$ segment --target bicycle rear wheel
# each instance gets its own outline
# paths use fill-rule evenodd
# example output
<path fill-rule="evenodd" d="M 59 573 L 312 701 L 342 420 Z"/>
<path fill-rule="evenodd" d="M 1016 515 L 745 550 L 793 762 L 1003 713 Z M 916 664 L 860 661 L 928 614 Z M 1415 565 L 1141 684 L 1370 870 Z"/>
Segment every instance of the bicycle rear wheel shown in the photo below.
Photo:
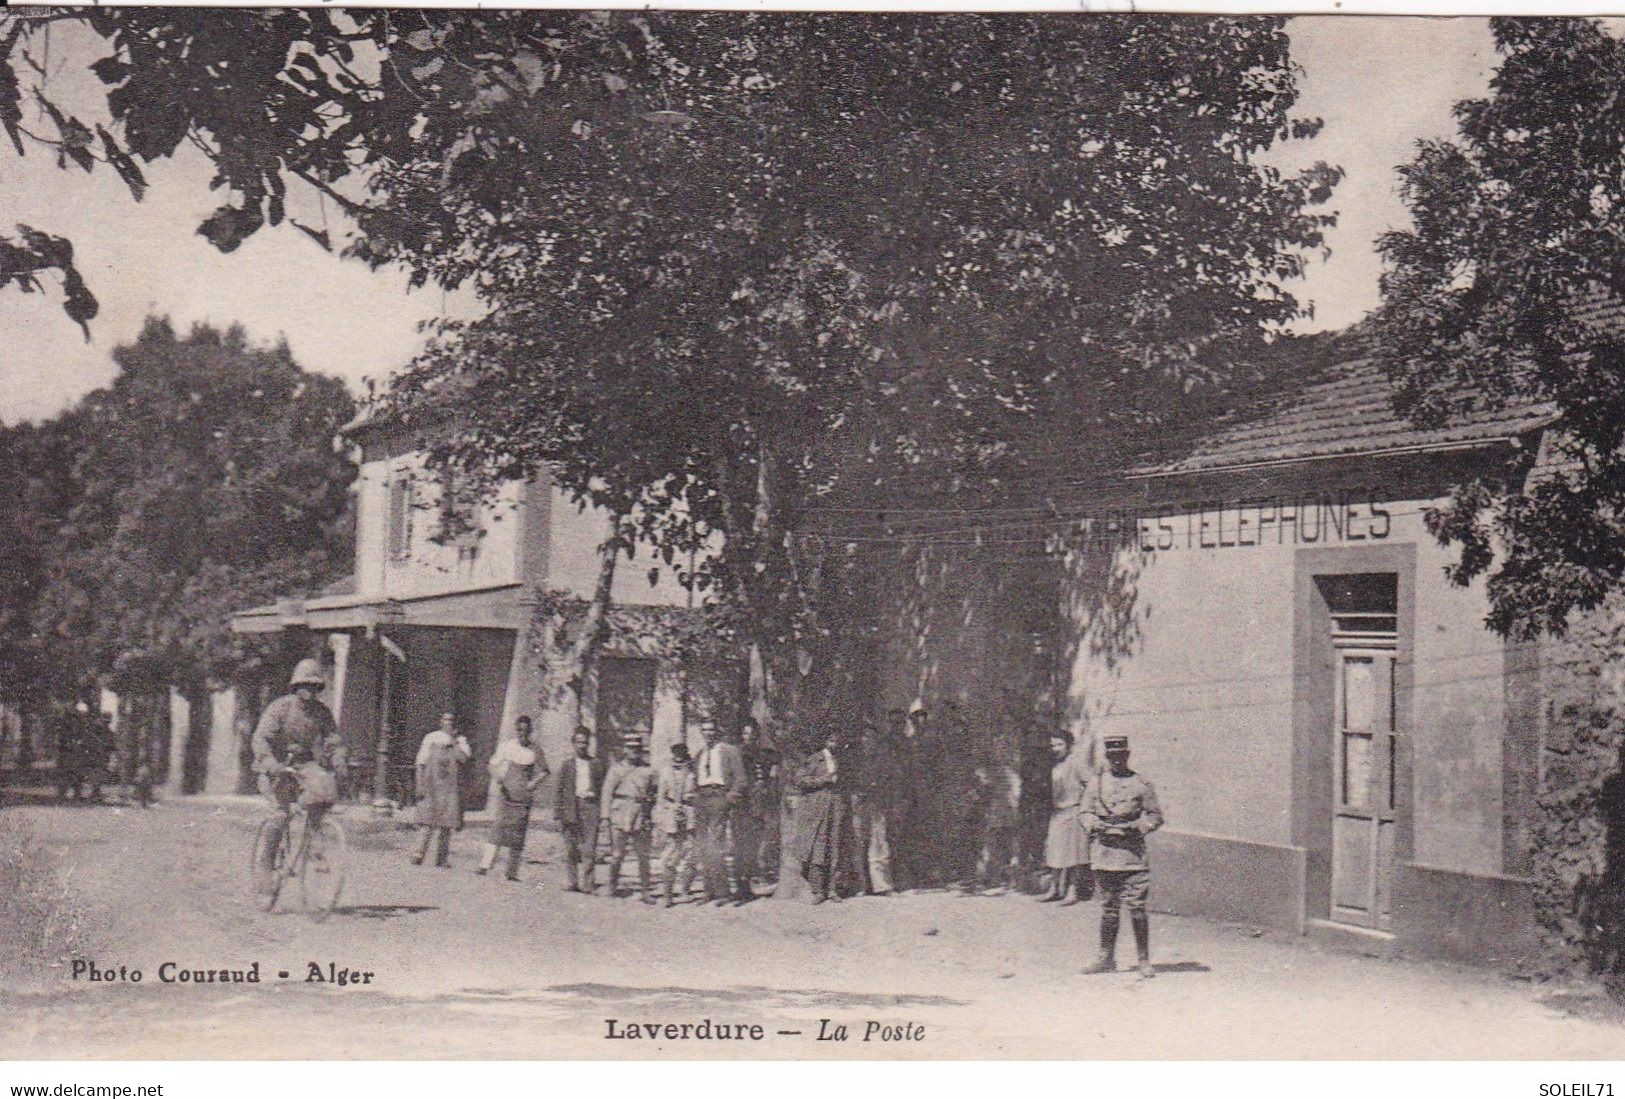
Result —
<path fill-rule="evenodd" d="M 328 814 L 323 814 L 319 823 L 312 825 L 307 821 L 304 856 L 299 869 L 301 893 L 306 910 L 318 921 L 325 919 L 337 905 L 344 885 L 347 861 L 347 842 L 342 826 Z"/>

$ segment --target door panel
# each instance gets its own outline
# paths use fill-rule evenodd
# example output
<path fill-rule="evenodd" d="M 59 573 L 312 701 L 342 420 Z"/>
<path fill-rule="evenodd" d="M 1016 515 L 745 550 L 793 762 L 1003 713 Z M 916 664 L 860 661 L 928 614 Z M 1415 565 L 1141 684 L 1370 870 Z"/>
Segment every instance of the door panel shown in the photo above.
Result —
<path fill-rule="evenodd" d="M 1369 911 L 1372 889 L 1369 822 L 1360 819 L 1342 816 L 1333 819 L 1333 905 L 1335 910 L 1352 911 L 1363 915 Z"/>
<path fill-rule="evenodd" d="M 1395 805 L 1397 791 L 1394 768 L 1397 756 L 1393 698 L 1394 654 L 1391 648 L 1376 648 L 1369 639 L 1357 647 L 1341 645 L 1336 649 L 1335 737 L 1332 875 L 1332 918 L 1375 928 L 1385 928 L 1390 921 L 1392 871 L 1396 848 Z"/>

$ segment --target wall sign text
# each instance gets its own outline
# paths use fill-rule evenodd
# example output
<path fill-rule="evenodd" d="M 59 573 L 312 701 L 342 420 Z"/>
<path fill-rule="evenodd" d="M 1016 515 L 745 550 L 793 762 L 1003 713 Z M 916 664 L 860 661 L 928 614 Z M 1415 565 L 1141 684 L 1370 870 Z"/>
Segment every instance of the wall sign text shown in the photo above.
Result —
<path fill-rule="evenodd" d="M 1387 539 L 1392 529 L 1392 512 L 1370 492 L 1359 491 L 1212 501 L 1181 506 L 1177 511 L 1138 517 L 1138 545 L 1145 552 L 1168 551 L 1176 548 L 1210 550 L 1270 545 L 1305 545 Z"/>

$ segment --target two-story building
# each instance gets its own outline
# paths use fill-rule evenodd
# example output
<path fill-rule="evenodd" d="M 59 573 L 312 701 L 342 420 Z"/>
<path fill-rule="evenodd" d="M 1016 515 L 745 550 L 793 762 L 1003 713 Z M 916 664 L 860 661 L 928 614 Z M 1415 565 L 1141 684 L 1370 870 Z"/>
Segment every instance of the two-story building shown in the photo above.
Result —
<path fill-rule="evenodd" d="M 466 772 L 466 804 L 479 808 L 487 796 L 484 763 L 521 713 L 533 716 L 542 748 L 555 763 L 567 752 L 570 732 L 587 707 L 601 741 L 640 739 L 658 750 L 685 734 L 689 713 L 698 704 L 711 713 L 727 703 L 728 661 L 674 648 L 664 627 L 693 615 L 696 598 L 645 546 L 618 561 L 609 634 L 593 691 L 582 701 L 545 674 L 541 607 L 590 600 L 599 577 L 601 545 L 611 529 L 606 514 L 576 505 L 544 476 L 526 483 L 507 482 L 488 494 L 471 493 L 428 470 L 419 442 L 388 420 L 361 418 L 345 434 L 359 452 L 354 575 L 314 598 L 290 599 L 237 613 L 231 624 L 241 634 L 283 634 L 287 659 L 316 652 L 331 665 L 330 701 L 351 756 L 351 790 L 358 796 L 409 802 L 416 748 L 442 712 L 451 712 L 473 746 L 476 758 Z M 239 719 L 239 740 L 250 723 Z"/>

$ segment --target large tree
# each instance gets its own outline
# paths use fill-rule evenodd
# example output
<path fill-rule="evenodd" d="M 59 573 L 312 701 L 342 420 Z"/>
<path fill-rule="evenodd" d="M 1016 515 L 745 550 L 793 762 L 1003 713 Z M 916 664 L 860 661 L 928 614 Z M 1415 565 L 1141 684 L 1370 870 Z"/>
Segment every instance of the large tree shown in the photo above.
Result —
<path fill-rule="evenodd" d="M 733 603 L 769 682 L 792 683 L 818 664 L 820 556 L 795 553 L 810 504 L 857 484 L 883 494 L 1019 475 L 1062 455 L 1089 472 L 1155 423 L 1224 388 L 1248 344 L 1300 313 L 1289 286 L 1322 240 L 1333 168 L 1287 177 L 1261 163 L 1261 153 L 1318 125 L 1292 116 L 1297 81 L 1282 20 L 338 11 L 182 12 L 108 10 L 81 16 L 112 51 L 94 67 L 107 89 L 107 126 L 44 103 L 25 133 L 19 107 L 0 114 L 20 145 L 42 140 L 66 163 L 106 161 L 139 192 L 140 166 L 192 142 L 213 158 L 227 201 L 199 230 L 224 249 L 289 216 L 294 188 L 314 188 L 354 218 L 353 255 L 406 268 L 415 281 L 472 287 L 491 309 L 483 322 L 450 329 L 396 391 L 400 409 L 458 399 L 469 412 L 441 449 L 446 460 L 505 476 L 547 465 L 579 499 L 607 506 L 675 559 L 704 541 L 704 581 Z M 47 17 L 15 16 L 8 58 L 27 57 Z"/>
<path fill-rule="evenodd" d="M 1493 629 L 1518 638 L 1565 631 L 1573 612 L 1596 607 L 1625 576 L 1625 252 L 1625 42 L 1592 19 L 1493 19 L 1494 40 L 1501 59 L 1488 96 L 1456 105 L 1457 136 L 1424 143 L 1400 175 L 1413 227 L 1386 234 L 1378 243 L 1387 263 L 1374 330 L 1376 352 L 1398 379 L 1401 408 L 1427 424 L 1443 422 L 1477 402 L 1548 407 L 1556 419 L 1545 461 L 1527 489 L 1514 478 L 1460 485 L 1451 504 L 1430 519 L 1435 534 L 1462 547 L 1454 578 L 1463 583 L 1486 574 Z"/>
<path fill-rule="evenodd" d="M 202 325 L 180 338 L 165 319 L 149 319 L 137 340 L 114 351 L 118 375 L 52 424 L 71 448 L 72 493 L 52 531 L 42 591 L 33 609 L 35 629 L 52 649 L 56 664 L 88 683 L 100 681 L 137 696 L 174 686 L 193 691 L 232 671 L 242 652 L 228 625 L 231 611 L 296 591 L 312 591 L 350 570 L 349 489 L 356 467 L 333 443 L 338 429 L 353 415 L 354 403 L 339 381 L 301 370 L 285 345 L 253 347 L 238 328 L 221 331 Z"/>

